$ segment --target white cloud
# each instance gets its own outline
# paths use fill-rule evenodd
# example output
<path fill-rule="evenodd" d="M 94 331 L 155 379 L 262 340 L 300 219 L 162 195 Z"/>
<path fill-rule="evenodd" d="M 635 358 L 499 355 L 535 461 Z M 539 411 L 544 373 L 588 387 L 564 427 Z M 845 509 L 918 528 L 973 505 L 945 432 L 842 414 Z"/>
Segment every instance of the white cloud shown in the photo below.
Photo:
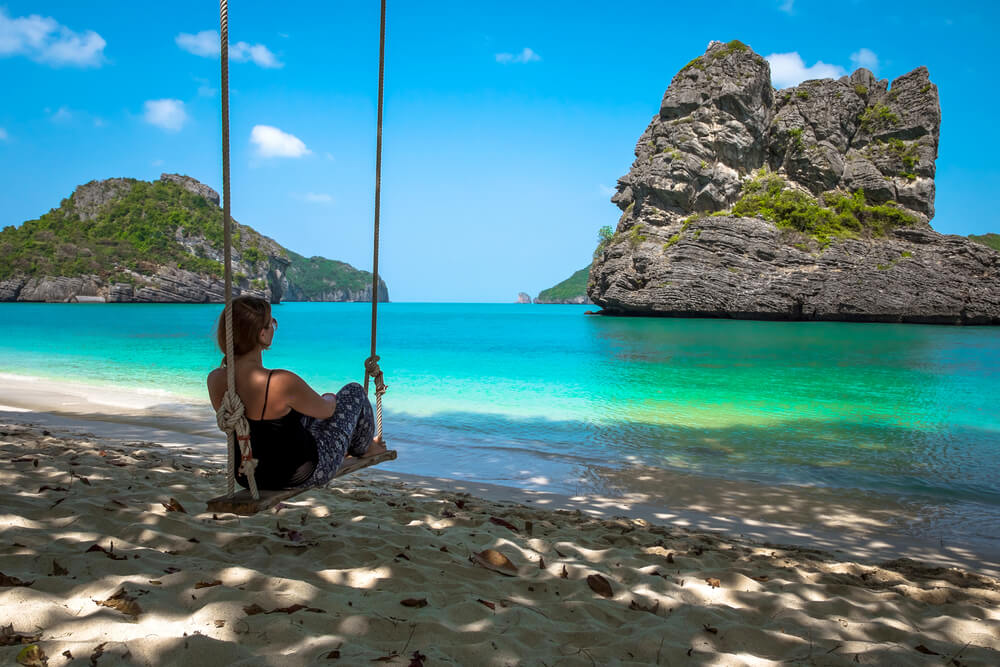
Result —
<path fill-rule="evenodd" d="M 164 160 L 160 159 L 156 159 L 151 162 L 151 166 L 157 167 L 162 165 L 164 164 Z"/>
<path fill-rule="evenodd" d="M 540 61 L 541 57 L 530 48 L 526 47 L 519 54 L 505 53 L 499 53 L 495 54 L 496 62 L 503 64 L 525 64 L 531 62 Z"/>
<path fill-rule="evenodd" d="M 783 0 L 779 7 L 780 11 L 790 14 L 794 13 L 794 0 Z"/>
<path fill-rule="evenodd" d="M 61 106 L 56 112 L 50 114 L 50 121 L 57 123 L 65 123 L 71 121 L 73 117 L 73 112 L 65 106 Z"/>
<path fill-rule="evenodd" d="M 615 188 L 604 185 L 599 183 L 598 188 L 599 193 L 603 196 L 613 196 L 617 191 Z"/>
<path fill-rule="evenodd" d="M 263 125 L 255 125 L 252 130 L 250 140 L 257 148 L 257 154 L 261 157 L 286 157 L 297 158 L 312 153 L 301 140 L 293 135 L 286 133 L 275 127 Z"/>
<path fill-rule="evenodd" d="M 240 42 L 230 47 L 230 57 L 238 62 L 245 62 L 249 60 L 261 67 L 268 68 L 279 68 L 283 67 L 283 63 L 279 62 L 276 57 L 265 45 L 261 44 L 251 45 L 245 42 Z"/>
<path fill-rule="evenodd" d="M 144 105 L 144 118 L 146 122 L 169 131 L 178 131 L 182 128 L 188 117 L 184 105 L 184 101 L 173 99 L 147 100 Z"/>
<path fill-rule="evenodd" d="M 219 57 L 221 50 L 219 33 L 214 30 L 206 30 L 195 34 L 181 33 L 175 37 L 175 42 L 180 48 L 193 54 L 204 57 Z M 246 62 L 251 61 L 261 67 L 268 68 L 279 68 L 284 66 L 271 51 L 263 44 L 251 44 L 241 41 L 229 46 L 229 59 L 236 62 Z"/>
<path fill-rule="evenodd" d="M 335 161 L 335 158 L 333 154 L 329 152 L 326 152 L 325 155 L 326 158 L 331 161 Z"/>
<path fill-rule="evenodd" d="M 316 193 L 308 192 L 302 197 L 305 201 L 313 203 L 330 204 L 334 201 L 331 195 L 324 193 Z"/>
<path fill-rule="evenodd" d="M 7 132 L 4 128 L 0 127 L 0 141 L 4 141 L 8 140 L 9 136 Z"/>
<path fill-rule="evenodd" d="M 58 23 L 55 19 L 34 14 L 26 17 L 11 18 L 4 7 L 0 7 L 0 57 L 23 55 L 37 62 L 57 66 L 97 67 L 103 64 L 105 60 L 103 52 L 106 42 L 98 33 L 88 30 L 80 34 Z"/>
<path fill-rule="evenodd" d="M 845 75 L 846 71 L 842 67 L 825 63 L 818 61 L 814 64 L 807 67 L 797 52 L 771 54 L 765 58 L 770 63 L 772 84 L 779 89 L 796 85 L 805 80 L 827 78 L 838 78 Z"/>
<path fill-rule="evenodd" d="M 175 42 L 180 48 L 193 54 L 204 57 L 211 57 L 220 55 L 220 36 L 217 30 L 205 30 L 196 34 L 180 33 L 175 38 Z"/>
<path fill-rule="evenodd" d="M 854 68 L 866 68 L 872 71 L 873 73 L 878 71 L 879 64 L 879 60 L 876 54 L 868 48 L 862 48 L 856 52 L 851 54 L 850 58 Z"/>

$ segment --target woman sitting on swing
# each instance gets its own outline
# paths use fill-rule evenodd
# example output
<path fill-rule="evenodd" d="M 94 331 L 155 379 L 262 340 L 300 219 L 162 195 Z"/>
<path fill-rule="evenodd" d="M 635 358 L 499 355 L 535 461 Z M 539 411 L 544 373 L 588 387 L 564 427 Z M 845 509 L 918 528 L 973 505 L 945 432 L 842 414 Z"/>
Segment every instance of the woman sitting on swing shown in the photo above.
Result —
<path fill-rule="evenodd" d="M 373 438 L 374 428 L 373 411 L 362 385 L 351 382 L 335 394 L 318 394 L 296 374 L 286 370 L 263 368 L 262 351 L 271 347 L 277 323 L 266 300 L 250 296 L 240 296 L 232 300 L 232 317 L 236 391 L 243 403 L 250 430 L 250 440 L 254 457 L 258 460 L 255 478 L 260 489 L 276 489 L 324 485 L 334 476 L 347 455 L 365 458 L 387 451 L 381 438 Z M 212 371 L 207 380 L 211 404 L 218 412 L 227 388 L 226 369 L 224 365 Z M 225 355 L 225 311 L 218 322 L 217 343 Z M 237 482 L 246 489 L 249 485 L 246 476 L 236 473 Z"/>

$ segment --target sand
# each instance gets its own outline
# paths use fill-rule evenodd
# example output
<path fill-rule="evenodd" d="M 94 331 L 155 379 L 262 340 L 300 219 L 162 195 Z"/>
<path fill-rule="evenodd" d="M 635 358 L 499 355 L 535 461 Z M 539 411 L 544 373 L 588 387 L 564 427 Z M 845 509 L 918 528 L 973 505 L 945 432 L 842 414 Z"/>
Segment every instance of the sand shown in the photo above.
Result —
<path fill-rule="evenodd" d="M 221 455 L 205 455 L 193 443 L 200 435 L 167 433 L 134 423 L 116 425 L 6 410 L 0 424 L 0 645 L 0 663 L 11 664 L 29 645 L 44 653 L 50 665 L 390 664 L 411 665 L 454 663 L 468 665 L 767 664 L 1000 665 L 1000 581 L 975 571 L 929 566 L 905 558 L 874 562 L 802 547 L 782 547 L 718 533 L 693 531 L 674 520 L 588 517 L 593 501 L 571 511 L 542 507 L 477 497 L 440 482 L 365 470 L 326 489 L 307 492 L 271 511 L 249 518 L 204 513 L 204 502 L 224 488 Z M 489 557 L 491 549 L 511 562 L 506 571 L 494 571 L 475 562 Z"/>

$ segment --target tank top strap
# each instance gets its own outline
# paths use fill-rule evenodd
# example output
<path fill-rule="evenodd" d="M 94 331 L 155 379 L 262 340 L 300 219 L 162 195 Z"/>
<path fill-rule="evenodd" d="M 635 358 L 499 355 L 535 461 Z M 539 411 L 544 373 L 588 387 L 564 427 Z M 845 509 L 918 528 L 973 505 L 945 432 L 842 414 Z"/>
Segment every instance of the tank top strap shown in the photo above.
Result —
<path fill-rule="evenodd" d="M 266 407 L 269 389 L 269 385 L 271 377 L 273 370 L 270 370 L 268 374 L 265 390 L 264 402 L 261 413 L 260 420 L 264 420 L 264 416 L 266 411 Z"/>

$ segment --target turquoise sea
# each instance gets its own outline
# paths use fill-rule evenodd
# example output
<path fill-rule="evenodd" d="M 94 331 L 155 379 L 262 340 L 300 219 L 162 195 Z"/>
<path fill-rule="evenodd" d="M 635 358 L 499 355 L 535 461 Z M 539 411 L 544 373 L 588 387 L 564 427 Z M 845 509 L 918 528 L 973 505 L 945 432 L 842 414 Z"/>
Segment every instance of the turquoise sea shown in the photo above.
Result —
<path fill-rule="evenodd" d="M 598 483 L 588 478 L 588 466 L 643 465 L 734 479 L 868 490 L 966 507 L 968 515 L 1000 517 L 1000 328 L 873 324 L 585 317 L 586 306 L 391 303 L 379 305 L 379 350 L 389 389 L 385 397 L 385 434 L 406 456 L 387 467 L 400 471 L 571 493 Z M 0 304 L 0 372 L 163 391 L 164 402 L 205 402 L 204 376 L 221 360 L 212 338 L 218 305 Z M 293 369 L 322 392 L 362 378 L 370 325 L 370 305 L 287 303 L 273 309 L 279 325 L 273 349 L 265 353 L 265 365 Z"/>

